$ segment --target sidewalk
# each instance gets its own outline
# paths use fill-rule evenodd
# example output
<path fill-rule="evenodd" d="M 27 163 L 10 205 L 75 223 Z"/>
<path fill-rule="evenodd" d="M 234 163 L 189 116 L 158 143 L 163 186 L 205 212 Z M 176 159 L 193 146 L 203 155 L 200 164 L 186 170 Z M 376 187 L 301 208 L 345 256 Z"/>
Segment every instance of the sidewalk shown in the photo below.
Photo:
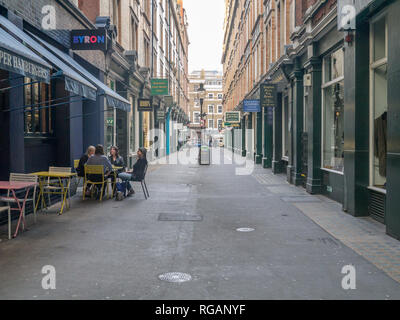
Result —
<path fill-rule="evenodd" d="M 322 195 L 311 195 L 306 192 L 304 188 L 291 185 L 286 180 L 286 175 L 273 175 L 270 170 L 261 168 L 257 166 L 253 175 L 256 180 L 267 189 L 275 194 L 284 193 L 287 195 L 281 197 L 282 200 L 290 203 L 334 237 L 382 270 L 395 280 L 400 283 L 400 241 L 388 236 L 385 232 L 385 226 L 370 217 L 354 217 L 344 212 L 340 203 L 338 203 Z M 310 241 L 316 241 L 311 238 Z"/>

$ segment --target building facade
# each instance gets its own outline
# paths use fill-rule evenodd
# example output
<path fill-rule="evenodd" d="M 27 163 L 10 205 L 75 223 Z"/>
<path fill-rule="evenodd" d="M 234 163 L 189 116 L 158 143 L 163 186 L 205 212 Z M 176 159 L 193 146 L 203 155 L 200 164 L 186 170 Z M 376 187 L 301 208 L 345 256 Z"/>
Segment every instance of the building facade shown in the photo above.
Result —
<path fill-rule="evenodd" d="M 27 173 L 48 170 L 49 166 L 73 167 L 75 160 L 80 158 L 89 145 L 104 144 L 107 153 L 112 145 L 117 145 L 128 167 L 133 165 L 137 148 L 143 146 L 147 148 L 150 160 L 176 150 L 178 132 L 189 122 L 186 113 L 188 105 L 188 40 L 186 15 L 181 1 L 77 0 L 55 0 L 23 1 L 1 0 L 0 5 L 0 49 L 7 58 L 0 61 L 0 150 L 5 156 L 0 161 L 0 180 L 8 180 L 10 172 Z M 97 33 L 104 45 L 100 48 L 86 44 L 86 48 L 72 46 L 71 30 L 80 30 L 87 34 Z M 165 104 L 165 97 L 152 95 L 151 78 L 164 78 L 169 80 L 168 93 L 172 98 L 170 105 Z M 140 99 L 150 99 L 153 111 L 140 111 L 138 107 Z M 153 133 L 152 129 L 161 128 L 161 133 Z"/>
<path fill-rule="evenodd" d="M 224 47 L 222 61 L 224 65 L 224 105 L 227 110 L 243 110 L 243 101 L 247 99 L 263 99 L 260 85 L 268 85 L 275 90 L 275 103 L 273 108 L 261 108 L 260 112 L 242 113 L 243 142 L 233 150 L 254 159 L 277 174 L 286 174 L 288 182 L 302 186 L 311 194 L 323 194 L 342 204 L 344 211 L 355 216 L 371 216 L 385 224 L 388 234 L 400 239 L 400 216 L 398 212 L 399 203 L 395 196 L 399 191 L 399 151 L 397 145 L 397 81 L 387 81 L 396 78 L 398 45 L 394 38 L 399 29 L 396 19 L 400 8 L 400 1 L 352 1 L 286 0 L 267 0 L 262 3 L 261 13 L 263 24 L 257 21 L 257 10 L 260 4 L 257 0 L 247 1 L 233 0 L 227 2 Z M 351 27 L 337 26 L 342 20 L 341 7 L 345 4 L 352 4 L 355 16 Z M 254 46 L 259 37 L 264 45 L 259 59 Z M 253 129 L 253 139 L 246 139 L 245 129 Z"/>
<path fill-rule="evenodd" d="M 189 76 L 189 104 L 190 128 L 196 130 L 200 130 L 201 124 L 200 122 L 201 118 L 201 113 L 203 113 L 202 119 L 204 120 L 203 129 L 213 132 L 221 131 L 223 127 L 223 116 L 224 114 L 222 102 L 223 97 L 222 86 L 222 73 L 217 71 L 208 71 L 203 70 L 199 71 L 193 71 Z M 200 105 L 199 92 L 200 85 L 201 83 L 205 91 L 204 90 L 203 106 Z"/>

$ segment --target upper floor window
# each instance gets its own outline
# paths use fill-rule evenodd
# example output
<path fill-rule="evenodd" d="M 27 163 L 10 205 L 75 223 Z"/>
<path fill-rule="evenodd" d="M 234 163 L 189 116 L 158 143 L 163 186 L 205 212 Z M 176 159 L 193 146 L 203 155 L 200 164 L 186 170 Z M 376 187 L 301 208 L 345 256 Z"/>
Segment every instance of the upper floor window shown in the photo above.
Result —
<path fill-rule="evenodd" d="M 213 93 L 209 93 L 208 96 L 209 99 L 213 99 L 214 97 Z"/>

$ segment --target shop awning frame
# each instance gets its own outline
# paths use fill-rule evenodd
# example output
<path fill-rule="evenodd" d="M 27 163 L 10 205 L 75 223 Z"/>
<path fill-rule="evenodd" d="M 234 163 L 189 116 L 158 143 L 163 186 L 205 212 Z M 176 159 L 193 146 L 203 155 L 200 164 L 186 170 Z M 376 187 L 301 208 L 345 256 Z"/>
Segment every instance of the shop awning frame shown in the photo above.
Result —
<path fill-rule="evenodd" d="M 9 33 L 9 37 L 13 38 L 10 34 L 14 35 L 18 39 L 24 42 L 25 46 L 29 46 L 29 49 L 39 54 L 50 64 L 56 67 L 62 74 L 65 80 L 65 89 L 70 92 L 80 95 L 91 100 L 96 100 L 97 88 L 71 68 L 42 45 L 31 37 L 30 35 L 19 28 L 6 18 L 0 15 L 0 25 L 3 29 L 2 30 Z M 16 41 L 21 45 L 23 44 L 14 39 Z"/>
<path fill-rule="evenodd" d="M 37 40 L 43 44 L 47 49 L 51 51 L 66 63 L 68 64 L 80 73 L 84 77 L 94 85 L 98 88 L 98 95 L 105 95 L 109 107 L 120 109 L 127 112 L 131 112 L 131 105 L 129 101 L 124 98 L 115 91 L 110 88 L 104 83 L 97 78 L 84 68 L 76 61 L 69 55 L 48 43 L 38 37 L 34 36 Z"/>
<path fill-rule="evenodd" d="M 29 77 L 42 82 L 49 83 L 50 81 L 50 72 L 52 68 L 48 63 L 13 37 L 3 29 L 0 28 L 0 68 L 24 76 Z"/>

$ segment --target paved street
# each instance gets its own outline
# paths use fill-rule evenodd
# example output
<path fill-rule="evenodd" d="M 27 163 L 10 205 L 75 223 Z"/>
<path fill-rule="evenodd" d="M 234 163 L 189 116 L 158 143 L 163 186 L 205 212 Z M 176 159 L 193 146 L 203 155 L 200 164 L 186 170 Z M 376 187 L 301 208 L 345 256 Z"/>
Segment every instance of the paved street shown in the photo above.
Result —
<path fill-rule="evenodd" d="M 39 213 L 38 223 L 15 239 L 7 241 L 2 227 L 0 247 L 0 299 L 400 299 L 400 284 L 396 281 L 400 267 L 400 243 L 385 235 L 383 226 L 369 219 L 354 218 L 340 211 L 340 206 L 324 197 L 308 195 L 303 189 L 287 184 L 283 176 L 273 176 L 270 170 L 256 166 L 251 175 L 235 175 L 236 165 L 230 164 L 203 166 L 190 164 L 168 165 L 155 164 L 149 168 L 147 181 L 151 198 L 145 200 L 139 184 L 135 183 L 136 195 L 119 202 L 110 199 L 102 203 L 92 200 L 81 201 L 80 193 L 74 197 L 71 210 L 60 216 L 55 213 L 57 208 L 46 214 Z M 53 265 L 56 270 L 56 290 L 44 290 L 41 286 L 42 277 L 41 270 L 44 265 Z M 356 290 L 342 290 L 342 267 L 350 264 L 356 267 Z M 193 280 L 182 283 L 163 282 L 157 277 L 163 273 L 176 271 L 190 274 Z M 255 228 L 250 232 L 237 232 L 240 227 Z M 225 162 L 229 162 L 233 154 L 225 151 Z"/>

